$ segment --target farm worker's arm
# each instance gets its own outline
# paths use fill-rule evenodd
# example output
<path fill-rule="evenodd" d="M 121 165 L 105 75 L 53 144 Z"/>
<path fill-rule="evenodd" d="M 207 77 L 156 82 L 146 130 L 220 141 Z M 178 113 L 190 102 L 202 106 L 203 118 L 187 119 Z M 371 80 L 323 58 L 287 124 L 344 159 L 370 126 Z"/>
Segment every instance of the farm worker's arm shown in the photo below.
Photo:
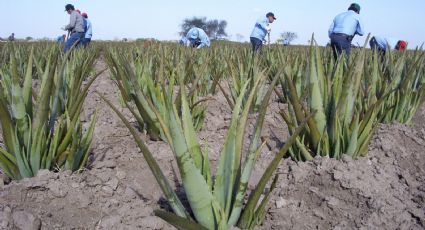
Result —
<path fill-rule="evenodd" d="M 268 32 L 270 29 L 269 25 L 268 20 L 267 18 L 263 19 L 259 19 L 257 22 L 257 26 L 266 32 Z"/>
<path fill-rule="evenodd" d="M 207 46 L 209 47 L 210 45 L 210 41 L 206 33 L 205 32 L 201 32 L 201 30 L 199 34 L 199 38 L 201 42 L 201 43 L 197 48 L 199 49 L 204 47 Z"/>
<path fill-rule="evenodd" d="M 356 30 L 356 34 L 360 35 L 361 36 L 365 35 L 364 34 L 364 26 L 362 21 L 359 17 L 358 20 L 358 25 Z"/>
<path fill-rule="evenodd" d="M 333 32 L 335 26 L 335 22 L 333 20 L 328 31 L 328 36 L 330 37 Z"/>
<path fill-rule="evenodd" d="M 76 26 L 77 18 L 77 13 L 73 13 L 75 12 L 71 13 L 70 18 L 70 22 L 66 27 L 65 25 L 65 30 L 71 30 Z"/>
<path fill-rule="evenodd" d="M 87 30 L 86 33 L 86 38 L 92 38 L 92 25 L 90 21 L 87 21 L 87 28 L 86 26 Z"/>

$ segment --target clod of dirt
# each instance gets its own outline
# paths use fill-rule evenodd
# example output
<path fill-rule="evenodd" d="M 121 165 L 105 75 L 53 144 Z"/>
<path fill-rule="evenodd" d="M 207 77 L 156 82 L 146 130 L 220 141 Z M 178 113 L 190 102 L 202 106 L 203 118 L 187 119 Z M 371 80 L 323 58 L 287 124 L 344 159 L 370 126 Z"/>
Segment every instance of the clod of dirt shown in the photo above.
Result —
<path fill-rule="evenodd" d="M 39 219 L 32 214 L 28 212 L 22 211 L 17 211 L 12 214 L 13 221 L 16 228 L 24 230 L 39 230 L 41 227 L 41 223 L 40 219 Z"/>

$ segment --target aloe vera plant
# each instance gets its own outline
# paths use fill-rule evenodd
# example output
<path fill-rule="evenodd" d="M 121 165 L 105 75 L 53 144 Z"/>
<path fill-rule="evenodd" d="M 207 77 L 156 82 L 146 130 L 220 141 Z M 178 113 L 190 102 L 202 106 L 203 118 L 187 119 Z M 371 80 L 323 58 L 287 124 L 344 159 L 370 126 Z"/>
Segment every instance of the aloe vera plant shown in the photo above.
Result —
<path fill-rule="evenodd" d="M 165 105 L 166 113 L 163 114 L 151 105 L 152 109 L 156 115 L 171 148 L 176 158 L 185 191 L 193 216 L 182 204 L 179 198 L 174 192 L 155 160 L 153 156 L 134 128 L 111 102 L 102 97 L 121 119 L 132 134 L 136 141 L 174 212 L 170 213 L 158 210 L 154 213 L 179 229 L 226 229 L 236 225 L 245 229 L 252 229 L 261 222 L 264 217 L 266 206 L 277 180 L 276 176 L 264 198 L 260 201 L 263 192 L 283 156 L 294 142 L 296 137 L 306 123 L 300 123 L 300 127 L 294 131 L 294 135 L 290 138 L 271 164 L 266 169 L 262 178 L 245 205 L 244 203 L 247 192 L 247 185 L 256 160 L 261 152 L 262 146 L 260 139 L 261 130 L 270 97 L 278 77 L 271 83 L 260 110 L 247 154 L 242 154 L 243 150 L 244 136 L 248 116 L 255 96 L 265 79 L 264 75 L 255 81 L 252 91 L 248 92 L 248 81 L 242 86 L 240 95 L 235 104 L 229 129 L 221 153 L 215 177 L 211 175 L 210 165 L 207 151 L 202 151 L 193 124 L 185 87 L 180 83 L 181 107 L 176 107 L 171 97 L 165 97 Z M 245 108 L 241 104 L 246 97 Z M 243 155 L 245 158 L 242 165 Z"/>
<path fill-rule="evenodd" d="M 326 66 L 323 62 L 320 49 L 311 44 L 306 73 L 298 74 L 288 66 L 285 70 L 285 77 L 283 87 L 283 93 L 289 104 L 289 112 L 282 111 L 281 115 L 287 124 L 290 132 L 294 130 L 298 123 L 302 121 L 313 112 L 317 113 L 309 120 L 306 128 L 296 141 L 296 145 L 290 150 L 291 157 L 297 160 L 310 160 L 317 156 L 323 156 L 340 158 L 342 154 L 347 154 L 355 158 L 366 154 L 368 146 L 377 123 L 377 116 L 383 102 L 389 93 L 386 89 L 379 98 L 374 93 L 375 100 L 363 104 L 365 98 L 369 98 L 373 91 L 363 89 L 366 50 L 362 49 L 358 52 L 350 66 L 345 67 L 345 59 L 341 58 L 334 66 L 332 70 L 325 71 Z M 307 76 L 304 90 L 302 90 L 299 77 Z M 294 66 L 295 71 L 300 69 Z"/>
<path fill-rule="evenodd" d="M 406 52 L 401 55 L 396 55 L 395 53 L 389 52 L 387 54 L 382 65 L 375 64 L 373 73 L 373 77 L 378 79 L 377 86 L 378 89 L 385 88 L 393 89 L 393 91 L 384 102 L 379 114 L 379 118 L 381 122 L 388 123 L 396 121 L 405 124 L 410 122 L 418 109 L 425 99 L 425 72 L 424 68 L 425 60 L 425 53 L 420 49 L 410 53 Z M 384 70 L 382 71 L 376 70 L 379 68 Z"/>
<path fill-rule="evenodd" d="M 0 68 L 0 120 L 2 128 L 4 146 L 0 147 L 0 167 L 2 172 L 12 179 L 18 179 L 35 176 L 40 169 L 62 169 L 75 171 L 84 167 L 87 160 L 96 118 L 93 118 L 88 129 L 84 134 L 82 124 L 79 119 L 81 109 L 89 87 L 96 77 L 92 78 L 84 88 L 82 83 L 92 69 L 92 65 L 97 55 L 87 53 L 77 61 L 77 56 L 83 54 L 67 54 L 62 60 L 59 47 L 55 46 L 50 49 L 45 68 L 34 71 L 34 52 L 32 48 L 27 59 L 26 68 L 22 76 L 19 71 L 14 51 L 10 52 L 10 63 Z M 32 89 L 34 73 L 42 81 L 38 91 Z"/>
<path fill-rule="evenodd" d="M 225 65 L 225 69 L 221 72 L 222 76 L 221 78 L 215 78 L 218 87 L 225 98 L 230 108 L 232 110 L 236 102 L 242 91 L 241 90 L 243 86 L 247 81 L 248 83 L 249 92 L 253 87 L 257 76 L 268 75 L 269 68 L 267 66 L 261 65 L 261 61 L 258 56 L 254 56 L 249 52 L 243 49 L 236 50 L 228 49 L 232 52 L 225 54 L 225 58 L 220 65 Z M 257 111 L 260 107 L 264 96 L 267 90 L 264 86 L 261 86 L 257 94 L 254 99 L 253 111 Z M 243 107 L 246 100 L 246 97 L 242 104 Z M 276 72 L 271 78 L 277 74 Z"/>
<path fill-rule="evenodd" d="M 198 130 L 202 127 L 205 115 L 205 108 L 204 102 L 208 100 L 206 96 L 209 90 L 204 87 L 209 81 L 209 77 L 205 83 L 205 65 L 200 67 L 191 62 L 182 62 L 187 58 L 182 58 L 183 52 L 162 54 L 152 57 L 153 51 L 148 51 L 144 50 L 145 55 L 140 55 L 132 53 L 125 53 L 110 49 L 106 56 L 107 61 L 115 81 L 119 89 L 125 105 L 135 117 L 138 122 L 139 126 L 146 130 L 152 140 L 166 140 L 165 136 L 157 117 L 149 105 L 153 105 L 157 110 L 164 114 L 166 110 L 165 105 L 165 97 L 173 97 L 176 104 L 180 104 L 180 94 L 175 86 L 180 81 L 185 83 L 191 85 L 188 95 L 188 99 L 190 104 L 191 113 L 196 130 Z M 185 78 L 177 79 L 176 75 L 185 76 Z"/>

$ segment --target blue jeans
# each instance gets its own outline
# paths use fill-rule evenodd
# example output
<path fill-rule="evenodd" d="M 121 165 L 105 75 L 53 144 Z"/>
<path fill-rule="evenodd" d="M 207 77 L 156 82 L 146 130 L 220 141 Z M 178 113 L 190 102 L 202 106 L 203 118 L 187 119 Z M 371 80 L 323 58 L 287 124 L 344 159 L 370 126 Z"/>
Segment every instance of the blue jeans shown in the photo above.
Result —
<path fill-rule="evenodd" d="M 335 60 L 337 60 L 340 55 L 341 55 L 344 51 L 346 56 L 347 62 L 347 64 L 349 59 L 351 48 L 351 41 L 350 41 L 348 36 L 341 35 L 337 34 L 333 34 L 330 36 L 331 40 L 331 46 L 333 50 Z"/>
<path fill-rule="evenodd" d="M 80 48 L 82 40 L 84 39 L 85 33 L 83 32 L 75 32 L 71 34 L 71 35 L 66 42 L 65 45 L 64 51 L 66 52 L 69 51 L 74 44 L 77 43 L 76 49 Z"/>
<path fill-rule="evenodd" d="M 262 48 L 263 45 L 263 41 L 259 39 L 254 37 L 250 37 L 250 40 L 252 45 L 252 49 L 254 53 L 260 52 Z"/>

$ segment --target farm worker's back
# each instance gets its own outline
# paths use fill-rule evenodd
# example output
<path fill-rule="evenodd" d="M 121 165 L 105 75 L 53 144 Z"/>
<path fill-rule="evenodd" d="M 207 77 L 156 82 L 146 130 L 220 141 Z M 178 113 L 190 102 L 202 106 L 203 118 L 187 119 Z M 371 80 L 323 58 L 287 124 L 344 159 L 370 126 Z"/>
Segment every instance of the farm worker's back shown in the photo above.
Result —
<path fill-rule="evenodd" d="M 372 49 L 375 48 L 382 49 L 380 50 L 387 51 L 388 46 L 390 49 L 399 50 L 403 50 L 406 48 L 407 44 L 405 41 L 394 38 L 388 37 L 378 36 L 374 36 L 371 40 L 370 44 Z"/>
<path fill-rule="evenodd" d="M 210 40 L 208 37 L 208 36 L 204 30 L 196 27 L 190 29 L 186 35 L 186 36 L 182 38 L 181 43 L 187 46 L 190 46 L 195 47 L 198 49 L 205 47 L 209 47 L 210 45 Z"/>
<path fill-rule="evenodd" d="M 331 40 L 331 45 L 333 49 L 335 59 L 344 52 L 345 52 L 347 60 L 348 62 L 351 49 L 351 42 L 355 35 L 363 36 L 364 32 L 364 27 L 359 15 L 360 13 L 360 5 L 353 3 L 348 9 L 348 11 L 337 15 L 332 22 L 330 27 L 328 31 L 328 34 Z"/>
<path fill-rule="evenodd" d="M 265 17 L 262 17 L 256 21 L 254 28 L 250 36 L 250 40 L 252 45 L 253 52 L 257 52 L 261 50 L 263 44 L 266 40 L 265 41 L 266 36 L 270 33 L 271 29 L 270 28 L 270 23 L 273 23 L 276 18 L 273 13 L 269 12 L 270 13 L 267 13 Z"/>

